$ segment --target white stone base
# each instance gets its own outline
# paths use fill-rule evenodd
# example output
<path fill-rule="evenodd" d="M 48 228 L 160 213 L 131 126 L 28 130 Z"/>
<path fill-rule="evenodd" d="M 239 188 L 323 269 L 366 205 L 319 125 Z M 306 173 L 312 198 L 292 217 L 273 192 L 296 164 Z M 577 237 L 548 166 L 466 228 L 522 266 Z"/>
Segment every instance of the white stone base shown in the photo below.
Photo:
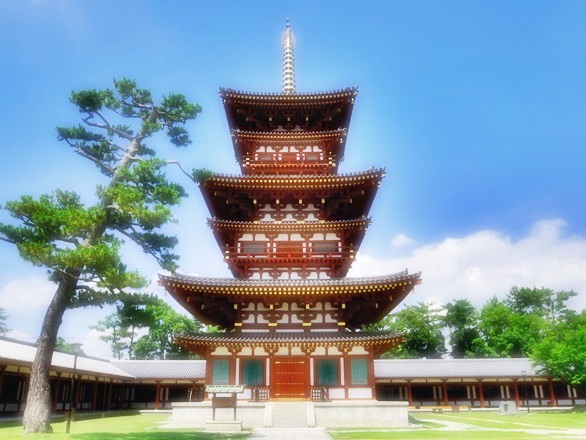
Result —
<path fill-rule="evenodd" d="M 360 400 L 356 401 L 348 400 L 349 401 L 317 402 L 314 404 L 315 410 L 316 426 L 328 428 L 334 427 L 347 428 L 356 428 L 363 427 L 374 428 L 397 427 L 408 427 L 408 406 L 406 402 L 387 402 L 368 400 Z"/>
<path fill-rule="evenodd" d="M 408 427 L 408 407 L 406 402 L 386 402 L 371 400 L 346 400 L 344 401 L 322 402 L 308 402 L 308 411 L 313 411 L 313 414 L 308 414 L 307 423 L 322 428 L 371 428 Z M 202 402 L 173 403 L 173 411 L 168 427 L 182 428 L 189 427 L 221 431 L 234 431 L 262 427 L 266 426 L 265 415 L 266 402 L 238 402 L 235 422 L 233 408 L 217 408 L 214 421 L 211 400 Z M 309 426 L 305 425 L 298 428 Z"/>
<path fill-rule="evenodd" d="M 168 426 L 180 428 L 206 428 L 206 423 L 210 421 L 217 422 L 234 422 L 234 410 L 231 408 L 216 408 L 215 421 L 213 415 L 213 409 L 210 401 L 203 402 L 174 402 L 172 405 L 173 411 Z M 242 425 L 245 429 L 264 426 L 265 403 L 247 402 L 239 402 L 236 409 L 236 418 Z"/>

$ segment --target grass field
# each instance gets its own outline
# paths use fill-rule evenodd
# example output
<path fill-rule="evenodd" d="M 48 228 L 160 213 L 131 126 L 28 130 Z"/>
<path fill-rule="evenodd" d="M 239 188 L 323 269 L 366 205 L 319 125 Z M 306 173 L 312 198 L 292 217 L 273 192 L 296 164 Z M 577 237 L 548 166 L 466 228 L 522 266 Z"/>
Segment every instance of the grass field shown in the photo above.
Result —
<path fill-rule="evenodd" d="M 420 440 L 449 440 L 453 439 L 478 440 L 522 440 L 539 438 L 586 439 L 586 413 L 536 411 L 531 413 L 514 416 L 503 416 L 493 412 L 436 413 L 414 413 L 411 418 L 412 427 L 392 430 L 329 430 L 334 440 L 380 440 L 385 439 Z M 61 421 L 53 424 L 54 433 L 50 435 L 23 435 L 21 423 L 9 422 L 0 423 L 0 440 L 30 439 L 73 440 L 219 440 L 227 439 L 242 440 L 248 439 L 249 433 L 229 435 L 216 434 L 187 429 L 169 429 L 161 427 L 170 415 L 166 414 L 150 414 L 146 415 L 123 415 L 100 418 L 79 419 L 71 424 L 71 434 L 65 434 L 65 423 Z"/>
<path fill-rule="evenodd" d="M 431 440 L 448 440 L 452 439 L 481 440 L 495 440 L 549 438 L 582 439 L 586 438 L 586 413 L 556 412 L 539 412 L 514 416 L 503 416 L 493 412 L 476 412 L 435 414 L 431 413 L 417 413 L 412 416 L 413 428 L 379 431 L 353 430 L 334 430 L 329 432 L 335 440 L 366 440 L 395 439 L 408 440 L 412 439 Z"/>
<path fill-rule="evenodd" d="M 147 415 L 128 415 L 76 420 L 71 425 L 70 434 L 65 434 L 65 422 L 52 423 L 54 433 L 50 435 L 38 434 L 24 436 L 22 424 L 14 422 L 8 422 L 0 423 L 0 440 L 16 440 L 20 439 L 41 440 L 124 440 L 219 440 L 223 439 L 244 440 L 250 435 L 246 433 L 234 435 L 225 435 L 196 431 L 192 429 L 173 429 L 159 428 L 169 416 L 169 414 L 149 414 Z"/>

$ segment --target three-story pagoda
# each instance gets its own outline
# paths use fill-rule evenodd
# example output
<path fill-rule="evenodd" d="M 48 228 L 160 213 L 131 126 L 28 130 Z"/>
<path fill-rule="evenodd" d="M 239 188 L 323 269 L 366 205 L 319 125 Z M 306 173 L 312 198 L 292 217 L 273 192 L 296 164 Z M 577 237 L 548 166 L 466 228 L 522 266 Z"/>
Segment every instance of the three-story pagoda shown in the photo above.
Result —
<path fill-rule="evenodd" d="M 419 274 L 409 275 L 406 271 L 386 276 L 355 278 L 346 277 L 370 222 L 368 212 L 385 173 L 383 168 L 339 175 L 338 166 L 344 155 L 345 142 L 357 89 L 353 88 L 321 93 L 296 93 L 293 56 L 294 38 L 288 22 L 284 35 L 283 93 L 250 93 L 224 89 L 220 91 L 242 175 L 213 174 L 202 179 L 199 185 L 212 217 L 208 222 L 234 278 L 223 279 L 161 274 L 161 283 L 187 310 L 204 323 L 222 327 L 226 332 L 182 334 L 177 340 L 180 344 L 206 358 L 206 384 L 245 384 L 243 398 L 270 399 L 286 398 L 315 399 L 370 399 L 375 397 L 373 358 L 402 342 L 401 335 L 360 331 L 361 326 L 377 322 L 398 305 L 420 280 Z"/>

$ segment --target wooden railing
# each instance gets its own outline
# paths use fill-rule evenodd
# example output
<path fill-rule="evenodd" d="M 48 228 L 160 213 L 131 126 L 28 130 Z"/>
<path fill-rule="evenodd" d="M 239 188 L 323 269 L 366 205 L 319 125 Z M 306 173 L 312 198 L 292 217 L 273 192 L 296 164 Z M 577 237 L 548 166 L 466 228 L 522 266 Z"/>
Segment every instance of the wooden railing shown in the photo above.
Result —
<path fill-rule="evenodd" d="M 253 386 L 251 390 L 251 400 L 256 401 L 265 401 L 269 400 L 269 387 L 267 386 Z"/>
<path fill-rule="evenodd" d="M 239 251 L 232 247 L 225 250 L 224 256 L 228 259 L 248 259 L 253 260 L 264 259 L 272 261 L 285 260 L 295 260 L 299 259 L 310 260 L 324 259 L 322 260 L 348 258 L 352 258 L 354 254 L 353 248 L 346 246 L 340 249 L 330 251 L 315 249 L 317 250 L 305 250 L 297 248 L 274 250 L 266 248 L 262 251 L 247 252 L 245 251 Z"/>
<path fill-rule="evenodd" d="M 328 388 L 324 386 L 312 386 L 311 389 L 311 400 L 314 401 L 321 401 L 325 402 L 330 401 L 329 396 Z"/>

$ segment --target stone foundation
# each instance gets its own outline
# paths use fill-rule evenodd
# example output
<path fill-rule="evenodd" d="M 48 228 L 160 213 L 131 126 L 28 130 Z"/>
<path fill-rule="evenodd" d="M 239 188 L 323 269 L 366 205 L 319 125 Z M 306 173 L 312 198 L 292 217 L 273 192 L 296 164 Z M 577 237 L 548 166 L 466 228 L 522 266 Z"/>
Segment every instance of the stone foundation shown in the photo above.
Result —
<path fill-rule="evenodd" d="M 366 427 L 370 428 L 403 427 L 408 426 L 408 407 L 406 402 L 385 402 L 370 400 L 348 400 L 331 402 L 307 402 L 308 422 L 322 428 L 353 428 Z M 213 411 L 210 400 L 202 402 L 173 403 L 173 411 L 169 423 L 169 427 L 190 427 L 222 431 L 223 421 L 228 424 L 231 431 L 238 425 L 242 429 L 247 429 L 272 426 L 273 415 L 269 410 L 279 411 L 278 401 L 272 407 L 265 402 L 245 402 L 239 401 L 236 411 L 236 420 L 234 420 L 234 412 L 232 408 L 217 408 L 215 420 L 213 420 Z M 307 424 L 299 427 L 307 427 Z"/>

